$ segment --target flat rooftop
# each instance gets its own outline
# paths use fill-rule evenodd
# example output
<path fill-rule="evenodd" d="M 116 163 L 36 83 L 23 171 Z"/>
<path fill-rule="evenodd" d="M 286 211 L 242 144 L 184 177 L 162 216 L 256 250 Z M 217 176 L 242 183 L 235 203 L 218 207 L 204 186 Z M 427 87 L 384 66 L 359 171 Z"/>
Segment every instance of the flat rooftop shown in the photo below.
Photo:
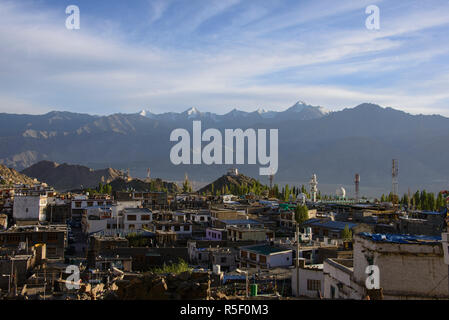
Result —
<path fill-rule="evenodd" d="M 253 246 L 243 247 L 240 249 L 247 251 L 252 252 L 263 255 L 267 255 L 279 253 L 284 252 L 293 251 L 290 249 L 273 246 L 267 245 L 255 245 Z"/>

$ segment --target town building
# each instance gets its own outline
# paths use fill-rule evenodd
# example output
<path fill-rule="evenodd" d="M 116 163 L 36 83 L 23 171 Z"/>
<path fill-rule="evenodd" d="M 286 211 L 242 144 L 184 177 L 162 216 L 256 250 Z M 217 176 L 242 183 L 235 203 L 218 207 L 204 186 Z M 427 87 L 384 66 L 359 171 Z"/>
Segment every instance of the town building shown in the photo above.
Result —
<path fill-rule="evenodd" d="M 147 229 L 151 227 L 151 223 L 153 220 L 153 215 L 151 210 L 147 208 L 125 208 L 123 211 L 123 231 L 126 233 L 134 232 L 137 230 L 142 230 Z"/>
<path fill-rule="evenodd" d="M 245 227 L 233 226 L 228 226 L 227 229 L 227 239 L 231 241 L 246 241 L 250 240 L 255 241 L 269 241 L 274 240 L 274 232 L 271 230 L 263 228 L 254 228 L 243 226 Z"/>
<path fill-rule="evenodd" d="M 246 246 L 240 248 L 239 261 L 240 267 L 247 268 L 268 269 L 278 267 L 287 267 L 292 265 L 292 250 L 276 246 L 265 244 L 260 245 L 256 245 Z"/>
<path fill-rule="evenodd" d="M 291 270 L 291 281 L 292 295 L 295 296 L 315 298 L 315 299 L 322 298 L 324 294 L 324 283 L 323 264 L 311 264 L 307 265 L 305 259 L 299 259 L 299 268 L 297 269 L 296 267 Z M 299 281 L 299 292 L 297 288 L 298 284 L 297 278 Z"/>
<path fill-rule="evenodd" d="M 14 197 L 13 216 L 16 221 L 35 221 L 44 222 L 46 219 L 47 195 L 15 195 Z"/>
<path fill-rule="evenodd" d="M 6 248 L 17 248 L 21 246 L 32 246 L 38 244 L 46 244 L 46 255 L 48 259 L 59 260 L 64 258 L 64 250 L 67 243 L 67 225 L 53 225 L 47 226 L 37 225 L 35 226 L 16 226 L 0 232 L 0 246 Z"/>
<path fill-rule="evenodd" d="M 448 287 L 447 283 L 448 269 L 445 263 L 441 237 L 391 234 L 358 233 L 354 238 L 354 259 L 327 259 L 324 263 L 323 271 L 325 280 L 324 297 L 334 299 L 362 299 L 371 294 L 371 290 L 375 289 L 375 295 L 384 299 L 402 300 L 417 299 L 448 299 Z M 368 266 L 375 266 L 378 270 L 379 288 L 367 288 L 366 283 L 368 275 L 366 271 Z"/>
<path fill-rule="evenodd" d="M 227 240 L 227 235 L 228 233 L 226 229 L 213 228 L 211 227 L 206 229 L 206 239 L 209 240 L 216 241 Z"/>

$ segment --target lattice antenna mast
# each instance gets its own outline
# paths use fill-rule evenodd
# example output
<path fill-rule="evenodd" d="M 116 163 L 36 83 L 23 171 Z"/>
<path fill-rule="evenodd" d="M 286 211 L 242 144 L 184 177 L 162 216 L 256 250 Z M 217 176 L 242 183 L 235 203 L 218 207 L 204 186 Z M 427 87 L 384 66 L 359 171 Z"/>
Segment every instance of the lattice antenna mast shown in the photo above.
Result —
<path fill-rule="evenodd" d="M 355 201 L 358 202 L 359 200 L 359 188 L 360 180 L 360 176 L 357 172 L 357 174 L 355 174 L 355 181 L 354 179 L 355 187 Z"/>
<path fill-rule="evenodd" d="M 275 177 L 274 172 L 272 169 L 270 176 L 269 175 L 270 189 L 271 191 L 273 187 L 274 175 Z"/>
<path fill-rule="evenodd" d="M 397 205 L 398 201 L 398 169 L 399 171 L 398 165 L 398 161 L 397 159 L 393 159 L 392 162 L 392 188 L 393 204 L 396 205 Z"/>

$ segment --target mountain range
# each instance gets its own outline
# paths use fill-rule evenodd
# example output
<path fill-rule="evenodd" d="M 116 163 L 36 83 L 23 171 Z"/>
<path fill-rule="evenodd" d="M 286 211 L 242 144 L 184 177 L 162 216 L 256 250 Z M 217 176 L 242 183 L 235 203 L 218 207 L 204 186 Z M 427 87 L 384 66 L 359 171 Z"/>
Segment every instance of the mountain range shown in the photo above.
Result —
<path fill-rule="evenodd" d="M 38 183 L 40 182 L 36 179 L 31 178 L 27 176 L 16 171 L 15 169 L 6 167 L 6 166 L 0 164 L 0 186 L 5 186 L 9 185 L 20 184 L 33 185 Z"/>
<path fill-rule="evenodd" d="M 193 120 L 201 120 L 203 129 L 214 128 L 221 130 L 229 128 L 279 129 L 279 169 L 274 179 L 274 183 L 296 185 L 307 184 L 312 174 L 317 173 L 320 191 L 332 193 L 340 186 L 346 187 L 348 195 L 353 193 L 353 180 L 356 172 L 361 175 L 360 194 L 373 195 L 391 192 L 391 159 L 399 159 L 399 192 L 424 188 L 431 191 L 447 189 L 449 170 L 449 150 L 446 146 L 449 139 L 449 118 L 437 115 L 412 115 L 399 110 L 366 103 L 339 111 L 329 112 L 322 107 L 312 106 L 300 101 L 284 111 L 279 112 L 262 110 L 251 112 L 235 110 L 223 115 L 200 111 L 195 107 L 181 113 L 172 112 L 157 114 L 147 111 L 131 114 L 115 114 L 103 116 L 54 111 L 43 115 L 0 114 L 0 163 L 21 170 L 42 160 L 75 163 L 93 168 L 114 168 L 124 171 L 129 168 L 132 176 L 145 177 L 148 167 L 153 174 L 165 180 L 181 181 L 185 173 L 196 183 L 204 186 L 226 172 L 230 165 L 172 165 L 169 156 L 171 147 L 175 144 L 169 140 L 172 129 L 184 128 L 191 132 Z M 241 172 L 258 179 L 263 183 L 268 183 L 268 177 L 258 175 L 259 165 L 235 165 Z"/>
<path fill-rule="evenodd" d="M 111 168 L 106 169 L 94 170 L 82 165 L 73 165 L 65 163 L 61 164 L 54 162 L 44 160 L 33 165 L 20 172 L 29 177 L 35 178 L 51 186 L 60 191 L 64 191 L 87 188 L 96 188 L 100 182 L 106 184 L 118 178 L 124 177 L 125 173 Z"/>

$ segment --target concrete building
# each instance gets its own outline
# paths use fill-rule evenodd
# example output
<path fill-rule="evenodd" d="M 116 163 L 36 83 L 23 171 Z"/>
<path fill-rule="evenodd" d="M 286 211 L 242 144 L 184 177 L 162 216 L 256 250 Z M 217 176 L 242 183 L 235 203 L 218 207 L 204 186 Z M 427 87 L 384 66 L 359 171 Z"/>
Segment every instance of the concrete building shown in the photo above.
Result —
<path fill-rule="evenodd" d="M 284 211 L 279 214 L 279 222 L 280 226 L 285 228 L 292 229 L 296 228 L 295 212 L 293 211 Z M 315 219 L 317 215 L 317 210 L 315 209 L 310 209 L 309 211 L 308 209 L 309 219 Z"/>
<path fill-rule="evenodd" d="M 319 298 L 324 296 L 324 283 L 323 264 L 316 264 L 306 265 L 305 259 L 299 259 L 299 271 L 295 268 L 292 269 L 291 278 L 292 296 L 301 296 L 313 298 Z M 299 294 L 297 287 L 298 287 L 297 276 L 299 272 Z"/>
<path fill-rule="evenodd" d="M 260 228 L 255 228 L 241 227 L 231 226 L 227 228 L 227 239 L 231 241 L 246 241 L 250 240 L 257 241 L 269 241 L 274 239 L 274 232 L 268 229 Z"/>
<path fill-rule="evenodd" d="M 218 241 L 227 240 L 227 235 L 228 233 L 226 229 L 212 228 L 207 228 L 206 231 L 206 239 L 209 240 L 214 241 Z"/>
<path fill-rule="evenodd" d="M 329 299 L 350 299 L 361 300 L 366 296 L 364 283 L 357 283 L 354 279 L 354 263 L 353 259 L 326 259 L 323 266 L 324 282 L 324 298 Z"/>
<path fill-rule="evenodd" d="M 15 195 L 14 199 L 13 212 L 13 216 L 15 220 L 30 221 L 37 221 L 42 222 L 46 220 L 47 195 Z"/>
<path fill-rule="evenodd" d="M 366 278 L 365 270 L 369 264 L 378 265 L 380 273 L 380 284 L 385 299 L 445 299 L 449 298 L 448 287 L 448 281 L 443 281 L 448 275 L 448 269 L 444 262 L 444 254 L 440 235 L 435 237 L 427 236 L 383 235 L 375 235 L 367 233 L 361 233 L 354 238 L 354 281 L 363 285 Z"/>
<path fill-rule="evenodd" d="M 47 221 L 51 223 L 62 224 L 66 223 L 67 221 L 71 219 L 71 200 L 57 198 L 51 197 L 53 198 L 48 198 L 46 211 L 47 213 L 46 215 Z"/>
<path fill-rule="evenodd" d="M 106 231 L 108 223 L 112 220 L 112 211 L 110 207 L 97 206 L 95 207 L 89 207 L 84 209 L 81 221 L 81 225 L 82 231 L 86 234 L 92 234 L 98 232 L 102 232 Z"/>
<path fill-rule="evenodd" d="M 151 231 L 156 233 L 160 231 L 165 232 L 171 232 L 176 234 L 176 238 L 190 238 L 192 234 L 192 225 L 189 223 L 183 223 L 172 221 L 153 221 L 153 222 L 150 227 L 150 231 Z"/>
<path fill-rule="evenodd" d="M 313 236 L 314 239 L 318 238 L 322 238 L 326 237 L 332 239 L 342 239 L 342 233 L 347 225 L 350 230 L 358 225 L 350 222 L 315 219 L 309 219 L 304 224 L 305 227 L 311 227 Z"/>
<path fill-rule="evenodd" d="M 251 219 L 232 219 L 230 220 L 215 220 L 213 224 L 214 228 L 227 228 L 232 226 L 235 227 L 248 227 L 248 226 L 252 228 L 262 228 L 264 227 L 264 223 L 260 221 Z"/>
<path fill-rule="evenodd" d="M 268 245 L 264 244 L 265 245 L 259 245 L 245 246 L 240 248 L 239 263 L 240 267 L 246 268 L 269 269 L 277 267 L 287 267 L 292 265 L 292 250 L 280 247 Z"/>
<path fill-rule="evenodd" d="M 153 215 L 151 210 L 147 208 L 125 208 L 123 211 L 123 232 L 127 233 L 134 232 L 137 230 L 147 229 L 151 228 L 151 223 L 153 220 Z"/>
<path fill-rule="evenodd" d="M 440 237 L 384 234 L 359 233 L 354 238 L 354 259 L 326 259 L 323 270 L 325 282 L 324 293 L 325 298 L 356 299 L 362 299 L 371 293 L 366 287 L 367 275 L 366 271 L 368 266 L 377 266 L 379 283 L 376 294 L 386 299 L 402 300 L 411 299 L 445 299 L 449 298 L 447 281 L 443 281 L 448 277 L 448 269 L 444 261 L 443 247 Z"/>
<path fill-rule="evenodd" d="M 442 212 L 420 211 L 409 212 L 406 217 L 401 217 L 395 222 L 396 232 L 402 234 L 408 234 L 425 235 L 436 236 L 440 235 L 444 230 L 445 224 L 445 220 L 447 216 L 447 208 Z"/>
<path fill-rule="evenodd" d="M 143 206 L 152 210 L 157 210 L 164 209 L 168 207 L 168 197 L 167 193 L 163 192 L 128 192 L 122 191 L 115 193 L 115 199 L 118 201 L 140 201 Z"/>
<path fill-rule="evenodd" d="M 113 203 L 111 198 L 105 195 L 99 196 L 92 196 L 80 195 L 75 197 L 71 199 L 71 213 L 72 219 L 76 220 L 81 221 L 82 215 L 85 209 L 96 207 L 107 207 L 105 206 L 111 207 Z"/>
<path fill-rule="evenodd" d="M 46 244 L 46 255 L 48 259 L 57 259 L 59 260 L 64 258 L 64 250 L 67 243 L 67 225 L 56 225 L 44 226 L 38 225 L 36 226 L 27 226 L 13 227 L 0 232 L 0 246 L 7 248 L 17 248 L 22 245 L 31 246 L 38 244 Z"/>

